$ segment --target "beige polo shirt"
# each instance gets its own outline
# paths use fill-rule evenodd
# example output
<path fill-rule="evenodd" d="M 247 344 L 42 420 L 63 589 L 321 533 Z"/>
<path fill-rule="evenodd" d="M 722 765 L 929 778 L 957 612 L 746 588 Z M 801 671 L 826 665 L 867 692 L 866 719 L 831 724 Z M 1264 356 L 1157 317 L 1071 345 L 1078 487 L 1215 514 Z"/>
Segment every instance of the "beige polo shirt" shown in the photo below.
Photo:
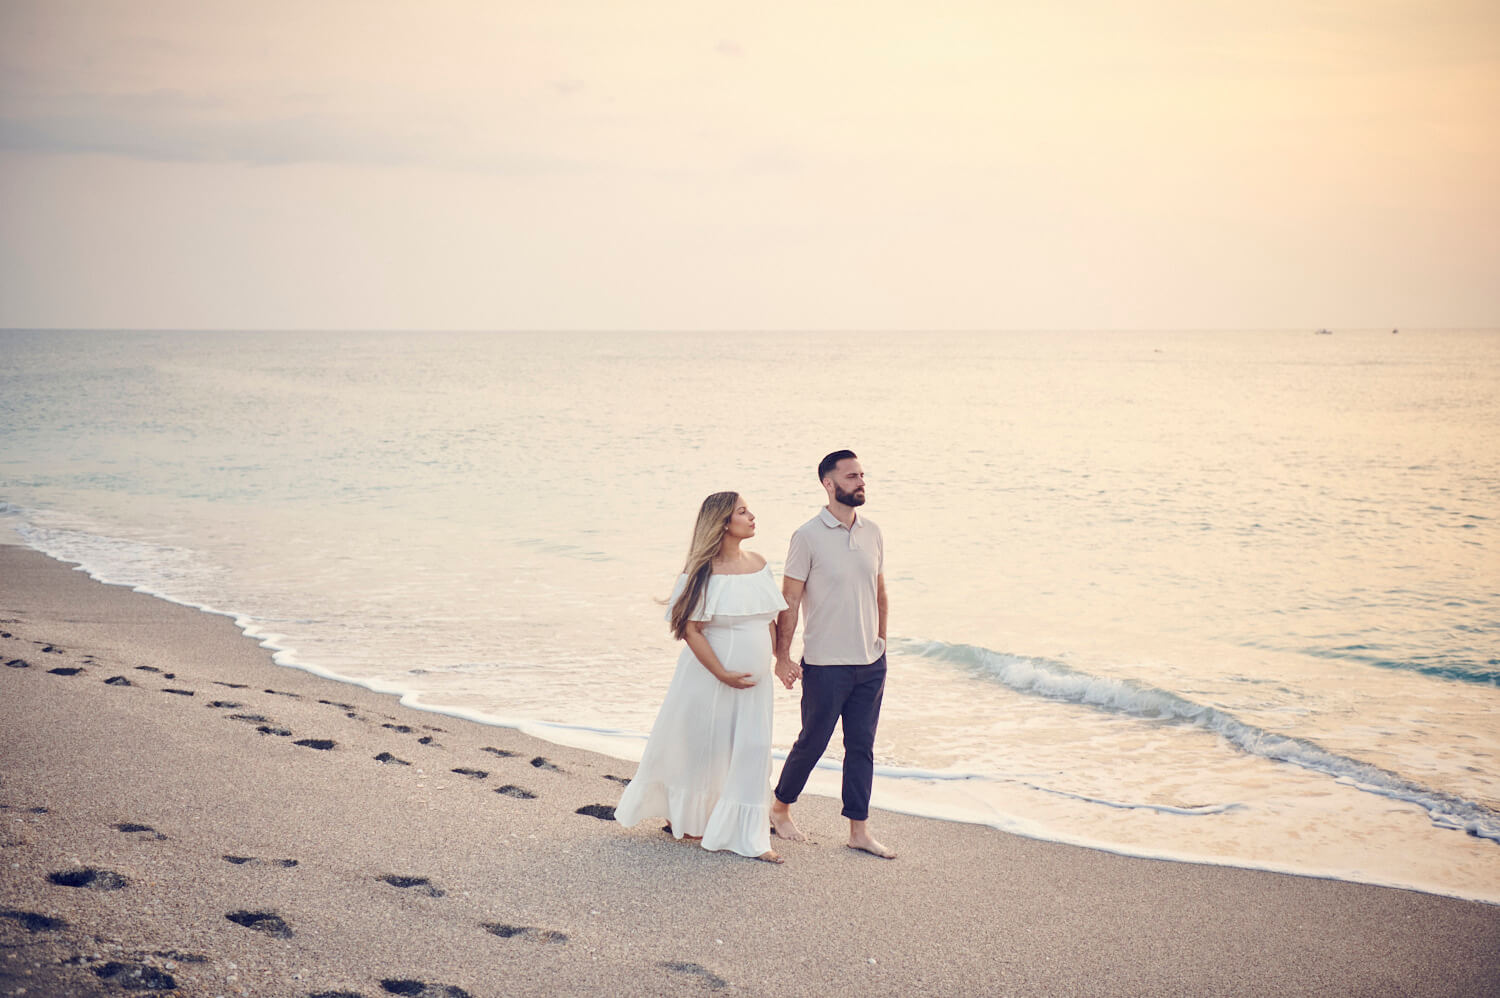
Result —
<path fill-rule="evenodd" d="M 885 642 L 878 635 L 877 577 L 883 573 L 883 537 L 877 525 L 857 512 L 852 527 L 846 527 L 826 508 L 793 533 L 783 575 L 805 582 L 802 606 L 804 618 L 803 659 L 807 665 L 864 665 L 874 663 L 885 651 Z"/>

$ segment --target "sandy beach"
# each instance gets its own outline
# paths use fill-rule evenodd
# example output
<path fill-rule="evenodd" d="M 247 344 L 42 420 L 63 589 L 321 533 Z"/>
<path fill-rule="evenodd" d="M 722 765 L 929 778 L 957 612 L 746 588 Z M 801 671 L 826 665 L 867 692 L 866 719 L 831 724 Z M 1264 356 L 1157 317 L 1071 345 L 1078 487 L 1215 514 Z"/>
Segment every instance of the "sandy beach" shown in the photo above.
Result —
<path fill-rule="evenodd" d="M 808 796 L 799 811 L 816 844 L 777 844 L 788 860 L 780 868 L 679 843 L 649 824 L 625 831 L 609 817 L 633 765 L 495 728 L 402 708 L 394 698 L 278 666 L 228 620 L 108 585 L 23 547 L 0 547 L 0 994 L 101 995 L 154 991 L 186 995 L 316 996 L 601 994 L 892 995 L 1476 995 L 1500 993 L 1500 907 L 1406 891 L 1227 868 L 1137 859 L 877 810 L 873 826 L 902 856 L 891 863 L 843 848 L 837 802 Z"/>

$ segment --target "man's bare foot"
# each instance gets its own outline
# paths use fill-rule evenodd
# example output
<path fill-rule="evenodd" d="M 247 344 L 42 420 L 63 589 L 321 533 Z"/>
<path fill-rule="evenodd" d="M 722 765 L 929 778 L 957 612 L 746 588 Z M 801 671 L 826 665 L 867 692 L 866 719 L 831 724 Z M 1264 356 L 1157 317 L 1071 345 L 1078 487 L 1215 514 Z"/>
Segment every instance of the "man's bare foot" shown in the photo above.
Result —
<path fill-rule="evenodd" d="M 784 807 L 780 809 L 774 806 L 770 810 L 770 820 L 774 834 L 788 841 L 806 842 L 809 838 L 797 827 L 790 814 L 789 809 Z"/>
<path fill-rule="evenodd" d="M 895 859 L 897 854 L 869 835 L 864 834 L 859 836 L 852 836 L 847 846 L 852 849 L 865 852 L 884 859 Z"/>
<path fill-rule="evenodd" d="M 768 851 L 756 857 L 757 860 L 774 864 L 782 864 L 785 862 L 784 858 L 773 850 Z"/>

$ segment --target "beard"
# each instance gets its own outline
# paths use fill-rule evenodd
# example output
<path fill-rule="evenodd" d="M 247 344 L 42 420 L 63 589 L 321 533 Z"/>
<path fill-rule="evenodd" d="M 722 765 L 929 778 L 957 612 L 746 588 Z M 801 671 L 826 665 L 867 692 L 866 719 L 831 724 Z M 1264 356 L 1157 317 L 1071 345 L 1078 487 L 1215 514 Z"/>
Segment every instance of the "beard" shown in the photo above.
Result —
<path fill-rule="evenodd" d="M 865 502 L 865 497 L 863 487 L 853 492 L 844 492 L 835 484 L 834 492 L 836 501 L 851 508 L 862 506 Z"/>

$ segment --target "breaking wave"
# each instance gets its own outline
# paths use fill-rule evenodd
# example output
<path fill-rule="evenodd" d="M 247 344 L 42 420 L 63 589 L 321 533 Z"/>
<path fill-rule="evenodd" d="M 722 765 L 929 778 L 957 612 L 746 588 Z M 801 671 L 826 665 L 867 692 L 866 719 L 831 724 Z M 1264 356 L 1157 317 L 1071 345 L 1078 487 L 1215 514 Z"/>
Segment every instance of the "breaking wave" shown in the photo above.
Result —
<path fill-rule="evenodd" d="M 907 640 L 899 643 L 902 652 L 956 664 L 996 681 L 1017 692 L 1159 722 L 1186 724 L 1215 734 L 1241 752 L 1321 773 L 1355 788 L 1422 807 L 1437 827 L 1464 831 L 1472 836 L 1500 843 L 1500 814 L 1482 804 L 1416 783 L 1397 773 L 1329 750 L 1309 740 L 1281 734 L 1246 723 L 1223 710 L 1191 701 L 1177 694 L 1124 679 L 1095 676 L 1051 660 L 1006 654 L 981 647 L 937 641 Z"/>

